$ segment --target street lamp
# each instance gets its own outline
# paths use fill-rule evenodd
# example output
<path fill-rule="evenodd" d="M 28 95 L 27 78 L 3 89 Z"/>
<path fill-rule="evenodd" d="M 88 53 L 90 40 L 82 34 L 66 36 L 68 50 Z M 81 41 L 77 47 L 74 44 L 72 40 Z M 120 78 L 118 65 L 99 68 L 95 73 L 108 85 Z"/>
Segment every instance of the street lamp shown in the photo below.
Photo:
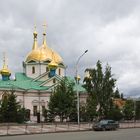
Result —
<path fill-rule="evenodd" d="M 80 56 L 79 57 L 76 62 L 76 75 L 75 73 L 76 77 L 75 75 L 77 87 L 76 89 L 77 99 L 77 119 L 78 125 L 80 121 L 80 117 L 79 108 L 80 108 L 79 105 L 79 98 L 78 85 L 78 66 L 80 59 L 89 51 L 87 50 Z"/>

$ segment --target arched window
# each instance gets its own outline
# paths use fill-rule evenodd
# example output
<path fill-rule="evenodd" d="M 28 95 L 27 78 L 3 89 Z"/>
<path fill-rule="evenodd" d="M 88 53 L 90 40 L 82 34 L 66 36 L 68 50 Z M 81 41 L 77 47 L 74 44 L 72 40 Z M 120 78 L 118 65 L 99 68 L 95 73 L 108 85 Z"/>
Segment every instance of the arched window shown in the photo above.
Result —
<path fill-rule="evenodd" d="M 60 76 L 61 74 L 61 69 L 59 67 L 59 72 L 58 72 Z"/>
<path fill-rule="evenodd" d="M 32 74 L 36 73 L 35 72 L 35 67 L 33 65 L 32 70 Z"/>
<path fill-rule="evenodd" d="M 55 84 L 56 83 L 56 79 L 53 79 L 53 83 Z"/>
<path fill-rule="evenodd" d="M 37 116 L 37 106 L 35 104 L 33 107 L 33 115 L 36 116 Z"/>
<path fill-rule="evenodd" d="M 9 94 L 7 92 L 4 92 L 3 96 L 2 94 L 2 100 L 8 99 Z"/>

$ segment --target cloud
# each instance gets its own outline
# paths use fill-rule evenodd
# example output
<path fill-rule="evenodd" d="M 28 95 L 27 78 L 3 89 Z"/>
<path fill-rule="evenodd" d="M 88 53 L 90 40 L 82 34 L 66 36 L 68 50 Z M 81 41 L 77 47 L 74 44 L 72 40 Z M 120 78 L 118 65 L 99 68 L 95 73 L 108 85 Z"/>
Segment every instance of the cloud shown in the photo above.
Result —
<path fill-rule="evenodd" d="M 74 76 L 75 72 L 75 64 L 79 56 L 87 49 L 90 51 L 81 58 L 78 66 L 78 70 L 81 75 L 84 75 L 84 70 L 89 67 L 94 67 L 98 59 L 100 59 L 104 65 L 108 62 L 112 68 L 112 72 L 117 80 L 118 80 L 117 85 L 120 89 L 126 96 L 135 95 L 140 95 L 139 93 L 140 85 L 139 87 L 140 65 L 140 32 L 139 28 L 140 22 L 140 1 L 136 0 L 97 0 L 58 0 L 30 0 L 26 1 L 12 0 L 5 0 L 1 2 L 0 9 L 0 57 L 1 61 L 0 63 L 0 67 L 2 67 L 2 53 L 7 52 L 9 67 L 13 73 L 18 71 L 22 71 L 22 61 L 25 60 L 26 56 L 31 49 L 32 48 L 33 38 L 32 34 L 33 30 L 34 22 L 36 20 L 38 35 L 38 41 L 41 46 L 42 40 L 42 34 L 43 30 L 42 25 L 45 19 L 48 25 L 47 32 L 47 39 L 48 45 L 58 52 L 64 59 L 65 64 L 68 66 L 67 70 L 67 74 Z"/>

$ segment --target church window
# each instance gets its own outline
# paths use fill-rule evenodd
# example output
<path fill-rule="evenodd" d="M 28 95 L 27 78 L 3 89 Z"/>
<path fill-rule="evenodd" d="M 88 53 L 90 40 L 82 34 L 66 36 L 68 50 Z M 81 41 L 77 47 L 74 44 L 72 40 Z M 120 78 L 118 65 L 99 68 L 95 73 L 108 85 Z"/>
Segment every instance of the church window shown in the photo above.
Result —
<path fill-rule="evenodd" d="M 4 91 L 2 95 L 2 100 L 7 99 L 9 95 L 10 94 L 6 91 Z"/>
<path fill-rule="evenodd" d="M 42 114 L 44 115 L 45 110 L 45 106 L 43 104 L 42 109 Z"/>
<path fill-rule="evenodd" d="M 61 74 L 61 69 L 59 67 L 59 72 L 58 72 L 60 76 Z"/>
<path fill-rule="evenodd" d="M 33 115 L 36 116 L 37 116 L 37 106 L 33 106 Z"/>
<path fill-rule="evenodd" d="M 33 65 L 32 70 L 32 74 L 36 73 L 35 72 L 35 67 Z"/>
<path fill-rule="evenodd" d="M 46 72 L 50 71 L 49 70 L 48 66 L 47 68 L 46 66 Z"/>
<path fill-rule="evenodd" d="M 8 93 L 5 92 L 2 96 L 2 100 L 8 99 Z"/>
<path fill-rule="evenodd" d="M 56 81 L 57 80 L 53 79 L 53 83 L 56 83 Z"/>

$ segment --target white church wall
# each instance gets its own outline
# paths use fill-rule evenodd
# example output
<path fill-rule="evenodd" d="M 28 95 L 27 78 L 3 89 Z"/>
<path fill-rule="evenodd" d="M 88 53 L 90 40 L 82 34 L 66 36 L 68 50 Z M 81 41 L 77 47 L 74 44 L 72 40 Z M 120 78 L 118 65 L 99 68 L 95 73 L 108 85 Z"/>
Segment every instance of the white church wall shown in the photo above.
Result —
<path fill-rule="evenodd" d="M 44 72 L 48 72 L 46 71 L 47 65 L 48 64 L 41 64 L 41 74 L 46 73 Z"/>
<path fill-rule="evenodd" d="M 56 74 L 62 77 L 65 76 L 65 69 L 60 67 L 59 66 L 56 70 Z M 60 73 L 59 75 L 59 68 L 61 72 Z"/>
<path fill-rule="evenodd" d="M 28 77 L 35 78 L 39 76 L 41 72 L 40 65 L 36 65 L 26 64 L 26 76 Z M 35 73 L 32 73 L 32 67 L 35 67 Z"/>
<path fill-rule="evenodd" d="M 42 114 L 42 106 L 45 106 L 45 108 L 48 108 L 47 104 L 48 106 L 49 97 L 50 99 L 50 94 L 49 93 L 39 94 L 35 92 L 36 93 L 31 92 L 27 92 L 29 93 L 25 94 L 24 99 L 24 107 L 31 110 L 30 111 L 31 115 L 33 115 L 33 106 L 37 106 L 37 110 Z"/>

